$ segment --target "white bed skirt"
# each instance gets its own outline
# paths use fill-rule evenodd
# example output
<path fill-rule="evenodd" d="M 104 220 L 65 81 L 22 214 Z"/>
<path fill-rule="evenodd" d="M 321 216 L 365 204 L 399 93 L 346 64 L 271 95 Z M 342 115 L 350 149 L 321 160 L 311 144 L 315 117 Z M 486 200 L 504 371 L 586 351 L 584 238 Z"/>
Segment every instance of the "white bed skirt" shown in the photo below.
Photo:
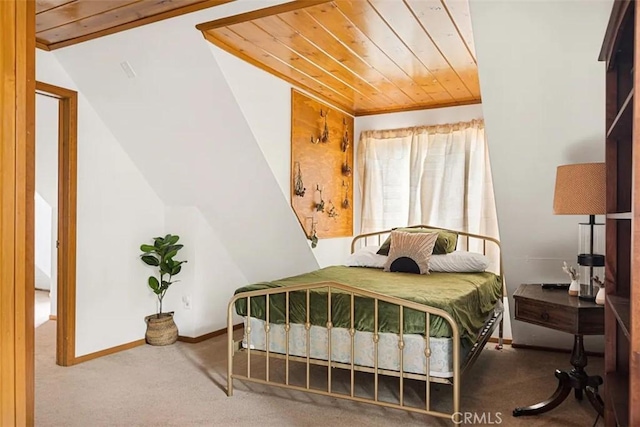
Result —
<path fill-rule="evenodd" d="M 430 377 L 451 378 L 453 374 L 453 338 L 430 338 L 431 356 L 429 362 Z M 404 334 L 403 367 L 404 372 L 419 374 L 426 374 L 425 340 L 423 336 L 415 334 Z M 399 359 L 398 334 L 390 333 L 379 333 L 378 364 L 379 369 L 399 371 Z M 373 332 L 356 331 L 354 349 L 355 365 L 374 367 L 374 353 Z M 351 338 L 348 329 L 333 327 L 331 331 L 332 337 L 331 360 L 336 362 L 351 363 Z M 328 360 L 328 330 L 323 327 L 312 325 L 310 329 L 310 358 L 324 360 Z M 291 324 L 289 335 L 289 355 L 306 357 L 306 330 L 302 324 Z M 266 342 L 265 321 L 251 317 L 250 349 L 266 351 Z M 282 354 L 286 353 L 284 325 L 271 323 L 270 328 L 269 351 Z M 246 334 L 241 345 L 247 349 Z M 248 319 L 244 317 L 244 324 L 246 329 Z M 463 351 L 461 346 L 461 357 Z"/>

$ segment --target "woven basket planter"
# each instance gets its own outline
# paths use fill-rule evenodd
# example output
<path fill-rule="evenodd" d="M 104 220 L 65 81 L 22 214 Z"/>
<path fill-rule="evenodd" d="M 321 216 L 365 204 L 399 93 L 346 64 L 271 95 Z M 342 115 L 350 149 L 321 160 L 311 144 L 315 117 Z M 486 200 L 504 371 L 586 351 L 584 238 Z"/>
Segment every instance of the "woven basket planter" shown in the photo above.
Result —
<path fill-rule="evenodd" d="M 146 342 L 151 345 L 160 346 L 173 344 L 177 341 L 178 335 L 178 329 L 173 319 L 173 312 L 169 313 L 162 313 L 159 318 L 155 314 L 145 317 L 145 321 L 147 324 L 147 328 L 145 336 Z"/>

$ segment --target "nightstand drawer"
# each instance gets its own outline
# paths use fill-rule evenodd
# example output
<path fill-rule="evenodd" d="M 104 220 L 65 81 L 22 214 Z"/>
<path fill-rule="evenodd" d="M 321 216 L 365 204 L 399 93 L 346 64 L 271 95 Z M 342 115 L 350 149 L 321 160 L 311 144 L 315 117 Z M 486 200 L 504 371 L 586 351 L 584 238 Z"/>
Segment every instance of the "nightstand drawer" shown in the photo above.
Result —
<path fill-rule="evenodd" d="M 572 311 L 564 309 L 561 307 L 555 307 L 547 303 L 543 303 L 529 299 L 519 298 L 515 298 L 515 319 L 547 327 L 558 330 L 563 330 L 571 333 L 574 329 L 575 315 Z"/>

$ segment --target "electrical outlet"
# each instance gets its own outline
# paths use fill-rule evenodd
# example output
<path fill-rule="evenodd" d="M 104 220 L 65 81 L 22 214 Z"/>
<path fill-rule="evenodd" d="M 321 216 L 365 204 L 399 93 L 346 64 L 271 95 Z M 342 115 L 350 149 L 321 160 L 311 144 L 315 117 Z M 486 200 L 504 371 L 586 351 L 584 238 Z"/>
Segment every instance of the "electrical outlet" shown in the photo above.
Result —
<path fill-rule="evenodd" d="M 192 297 L 188 295 L 184 295 L 182 298 L 184 308 L 188 310 L 192 308 L 191 298 Z"/>

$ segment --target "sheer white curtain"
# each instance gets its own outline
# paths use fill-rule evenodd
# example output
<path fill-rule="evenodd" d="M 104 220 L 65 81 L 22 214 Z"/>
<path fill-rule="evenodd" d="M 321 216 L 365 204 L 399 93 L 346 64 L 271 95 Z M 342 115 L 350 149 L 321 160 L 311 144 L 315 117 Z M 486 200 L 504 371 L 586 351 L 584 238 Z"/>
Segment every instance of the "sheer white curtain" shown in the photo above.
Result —
<path fill-rule="evenodd" d="M 499 238 L 495 202 L 488 150 L 482 119 L 473 121 L 446 125 L 418 127 L 387 131 L 366 131 L 361 134 L 358 152 L 358 161 L 362 199 L 361 233 L 367 233 L 405 225 L 425 224 L 464 231 Z"/>

